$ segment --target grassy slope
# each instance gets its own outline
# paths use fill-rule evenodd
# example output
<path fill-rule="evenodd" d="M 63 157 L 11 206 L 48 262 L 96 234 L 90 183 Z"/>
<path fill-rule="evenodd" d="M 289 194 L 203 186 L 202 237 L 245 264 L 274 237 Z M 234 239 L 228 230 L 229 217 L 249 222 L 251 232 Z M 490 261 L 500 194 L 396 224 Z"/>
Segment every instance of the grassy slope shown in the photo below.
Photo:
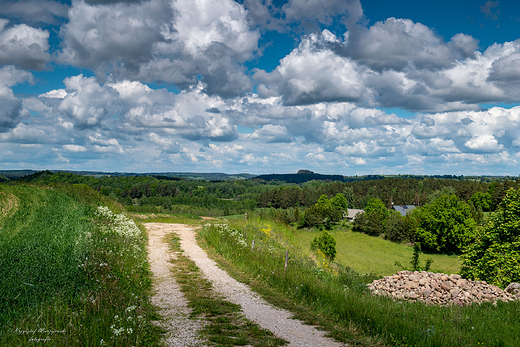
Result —
<path fill-rule="evenodd" d="M 371 273 L 382 276 L 385 276 L 393 274 L 400 270 L 394 264 L 396 260 L 405 266 L 410 266 L 410 262 L 413 252 L 413 247 L 394 243 L 383 239 L 366 235 L 348 230 L 343 229 L 341 230 L 334 230 L 330 232 L 337 241 L 337 255 L 335 261 L 343 265 L 351 268 L 360 273 Z M 447 274 L 456 273 L 460 270 L 460 261 L 457 256 L 453 255 L 429 254 L 423 254 L 420 258 L 422 265 L 427 258 L 433 258 L 432 271 L 447 273 Z M 298 240 L 302 246 L 310 251 L 310 244 L 314 237 L 319 236 L 321 232 L 317 231 L 313 231 L 299 230 L 296 235 Z"/>
<path fill-rule="evenodd" d="M 57 346 L 104 345 L 120 346 L 133 345 L 137 346 L 156 345 L 159 336 L 158 331 L 150 322 L 155 313 L 148 300 L 151 288 L 145 248 L 147 234 L 132 238 L 122 237 L 116 232 L 128 230 L 117 226 L 111 220 L 96 213 L 98 205 L 108 205 L 116 209 L 115 205 L 84 186 L 70 186 L 58 188 L 45 188 L 0 185 L 0 308 L 0 346 L 19 346 L 43 342 Z"/>
<path fill-rule="evenodd" d="M 338 267 L 336 275 L 324 262 L 319 266 L 320 270 L 298 255 L 298 246 L 294 249 L 291 240 L 296 239 L 293 231 L 275 223 L 250 220 L 248 226 L 245 240 L 243 235 L 244 225 L 236 221 L 230 221 L 223 227 L 220 220 L 213 226 L 207 226 L 200 231 L 200 235 L 208 251 L 219 264 L 227 269 L 229 273 L 249 284 L 269 301 L 293 311 L 298 318 L 310 321 L 314 317 L 312 323 L 322 325 L 337 339 L 357 345 L 380 345 L 379 341 L 384 340 L 387 345 L 404 346 L 520 346 L 520 302 L 474 305 L 463 307 L 452 306 L 448 307 L 427 306 L 420 303 L 395 302 L 386 297 L 375 297 L 369 294 L 364 283 L 369 279 Z M 292 254 L 287 271 L 283 270 L 283 253 L 288 248 Z M 254 251 L 250 245 L 253 239 L 257 241 Z"/>

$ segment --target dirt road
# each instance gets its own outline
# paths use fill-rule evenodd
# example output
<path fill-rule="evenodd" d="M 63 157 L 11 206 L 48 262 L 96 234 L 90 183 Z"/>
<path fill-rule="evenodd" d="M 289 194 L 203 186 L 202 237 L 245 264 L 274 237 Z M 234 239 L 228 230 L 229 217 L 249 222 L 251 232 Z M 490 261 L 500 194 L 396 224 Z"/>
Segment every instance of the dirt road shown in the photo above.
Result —
<path fill-rule="evenodd" d="M 262 328 L 270 330 L 275 335 L 288 341 L 290 347 L 328 347 L 345 346 L 329 338 L 324 337 L 324 332 L 295 319 L 291 319 L 292 313 L 288 311 L 275 308 L 262 299 L 247 286 L 235 280 L 224 271 L 218 267 L 196 243 L 194 227 L 180 224 L 148 223 L 145 224 L 150 236 L 150 259 L 154 259 L 152 270 L 156 278 L 162 278 L 158 287 L 158 297 L 153 299 L 160 302 L 168 314 L 184 321 L 188 330 L 192 329 L 186 334 L 188 338 L 186 345 L 203 342 L 192 340 L 197 329 L 202 323 L 197 322 L 189 324 L 186 312 L 186 303 L 178 289 L 173 289 L 176 285 L 172 276 L 173 282 L 165 278 L 169 264 L 168 260 L 171 256 L 168 252 L 168 247 L 164 240 L 164 236 L 173 232 L 181 238 L 181 247 L 187 257 L 194 261 L 204 275 L 212 284 L 215 291 L 221 294 L 229 301 L 241 306 L 244 315 L 250 320 L 256 323 Z M 180 337 L 179 330 L 179 323 L 171 323 L 174 334 Z M 179 311 L 181 314 L 175 315 L 175 311 Z M 170 295 L 176 299 L 169 299 Z M 170 346 L 177 346 L 175 343 Z"/>

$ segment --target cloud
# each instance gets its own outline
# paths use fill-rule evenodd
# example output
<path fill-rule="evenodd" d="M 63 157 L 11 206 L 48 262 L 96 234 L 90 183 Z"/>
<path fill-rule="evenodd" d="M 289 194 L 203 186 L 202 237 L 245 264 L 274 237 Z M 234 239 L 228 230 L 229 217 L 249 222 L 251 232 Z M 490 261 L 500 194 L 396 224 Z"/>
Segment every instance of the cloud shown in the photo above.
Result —
<path fill-rule="evenodd" d="M 80 75 L 64 79 L 67 94 L 60 102 L 57 110 L 72 121 L 76 127 L 82 128 L 99 126 L 104 118 L 117 112 L 118 108 L 117 100 L 115 98 L 115 91 L 110 88 L 104 88 L 99 85 L 94 78 L 84 78 L 83 75 Z"/>
<path fill-rule="evenodd" d="M 503 150 L 503 146 L 499 144 L 496 138 L 492 135 L 484 135 L 478 136 L 473 138 L 465 143 L 465 146 L 474 151 L 478 153 L 493 153 L 498 152 Z"/>
<path fill-rule="evenodd" d="M 492 8 L 498 7 L 499 3 L 498 1 L 493 2 L 488 0 L 484 5 L 480 6 L 481 12 L 485 14 L 486 18 L 488 18 L 491 20 L 498 20 L 500 14 L 500 10 L 497 10 L 493 13 Z"/>
<path fill-rule="evenodd" d="M 352 5 L 350 1 L 340 0 L 333 0 L 324 2 L 319 0 L 291 0 L 281 8 L 284 11 L 286 19 L 290 22 L 305 21 L 305 20 L 310 21 L 314 20 L 320 23 L 327 24 L 331 24 L 334 17 L 341 15 L 345 16 Z M 360 1 L 354 1 L 357 3 Z"/>
<path fill-rule="evenodd" d="M 245 8 L 232 0 L 219 1 L 209 0 L 195 2 L 185 0 L 171 1 L 151 0 L 151 1 L 131 3 L 118 2 L 96 7 L 83 2 L 74 2 L 69 12 L 70 21 L 62 27 L 60 34 L 63 39 L 63 50 L 57 55 L 60 62 L 93 69 L 101 82 L 105 81 L 106 75 L 111 74 L 111 78 L 121 80 L 129 79 L 150 82 L 161 82 L 173 83 L 184 89 L 198 84 L 200 78 L 205 84 L 207 94 L 231 97 L 252 89 L 249 78 L 241 64 L 252 58 L 258 47 L 259 32 L 250 29 Z"/>
<path fill-rule="evenodd" d="M 50 60 L 48 39 L 49 35 L 48 31 L 33 28 L 25 24 L 21 24 L 7 27 L 9 21 L 5 19 L 0 19 L 0 65 L 15 65 L 25 69 L 36 70 L 40 70 L 44 68 L 46 64 Z"/>
<path fill-rule="evenodd" d="M 268 74 L 263 71 L 257 71 L 254 76 L 259 82 L 263 82 L 260 91 L 263 96 L 268 96 L 274 93 L 282 96 L 285 105 L 293 105 L 310 104 L 323 101 L 355 101 L 360 99 L 366 91 L 361 75 L 364 70 L 351 60 L 337 55 L 325 46 L 329 42 L 336 43 L 336 38 L 327 29 L 320 35 L 312 34 L 303 39 L 298 48 L 294 50 L 287 56 L 280 61 L 280 65 L 273 72 Z M 319 47 L 322 43 L 324 47 Z"/>
<path fill-rule="evenodd" d="M 451 67 L 457 58 L 465 58 L 473 55 L 475 50 L 478 46 L 478 42 L 470 36 L 462 34 L 455 35 L 450 42 L 446 43 L 428 27 L 420 23 L 415 23 L 408 19 L 389 18 L 383 22 L 377 22 L 369 28 L 358 26 L 346 34 L 348 43 L 345 54 L 355 60 L 359 61 L 373 69 L 380 71 L 384 69 L 391 69 L 400 71 L 406 68 L 411 64 L 414 68 L 423 69 L 435 69 Z"/>
<path fill-rule="evenodd" d="M 80 145 L 62 145 L 62 147 L 65 151 L 70 152 L 75 152 L 73 153 L 81 152 L 85 152 L 89 150 L 85 147 Z"/>
<path fill-rule="evenodd" d="M 41 24 L 46 24 L 57 25 L 61 23 L 63 19 L 67 17 L 68 5 L 59 2 L 46 0 L 35 0 L 13 1 L 6 0 L 0 3 L 0 15 L 10 18 L 14 18 L 19 19 L 26 23 L 34 25 Z"/>
<path fill-rule="evenodd" d="M 144 0 L 85 0 L 86 3 L 94 5 L 107 5 L 119 3 L 139 3 L 143 1 Z"/>
<path fill-rule="evenodd" d="M 287 143 L 292 142 L 292 138 L 288 131 L 286 127 L 281 125 L 274 125 L 268 124 L 259 129 L 255 130 L 250 137 L 252 139 L 258 139 L 264 142 L 268 143 L 283 142 Z"/>
<path fill-rule="evenodd" d="M 3 132 L 13 128 L 19 123 L 22 117 L 23 101 L 15 96 L 11 87 L 17 84 L 27 81 L 32 81 L 33 77 L 31 73 L 17 69 L 13 66 L 5 66 L 0 69 L 0 103 L 3 107 L 0 107 L 0 132 Z"/>
<path fill-rule="evenodd" d="M 441 112 L 465 110 L 479 110 L 482 103 L 501 102 L 519 102 L 520 72 L 518 68 L 520 40 L 492 45 L 483 52 L 476 50 L 478 42 L 469 35 L 457 34 L 446 43 L 426 26 L 407 20 L 391 18 L 384 22 L 379 22 L 367 29 L 357 24 L 354 30 L 347 32 L 343 41 L 326 29 L 320 34 L 311 34 L 304 37 L 298 47 L 280 61 L 279 66 L 271 72 L 255 69 L 253 76 L 259 95 L 265 98 L 281 96 L 285 105 L 309 105 L 322 102 L 351 102 L 364 107 L 400 108 L 414 112 Z"/>
<path fill-rule="evenodd" d="M 11 89 L 0 85 L 0 102 L 2 106 L 0 109 L 0 132 L 5 131 L 14 127 L 19 123 L 20 119 L 20 113 L 22 106 L 22 101 L 15 97 Z"/>

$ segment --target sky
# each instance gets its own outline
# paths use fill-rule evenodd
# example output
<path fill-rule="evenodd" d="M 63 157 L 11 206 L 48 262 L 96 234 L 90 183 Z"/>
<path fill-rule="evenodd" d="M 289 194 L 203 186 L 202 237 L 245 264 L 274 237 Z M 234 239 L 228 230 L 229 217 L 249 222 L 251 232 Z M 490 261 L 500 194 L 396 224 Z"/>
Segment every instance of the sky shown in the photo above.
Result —
<path fill-rule="evenodd" d="M 44 0 L 0 1 L 0 170 L 49 169 L 130 172 L 216 172 L 262 174 L 295 172 L 300 169 L 341 175 L 394 174 L 518 175 L 520 171 L 520 3 L 516 0 L 387 1 L 383 0 L 85 0 L 60 1 Z"/>

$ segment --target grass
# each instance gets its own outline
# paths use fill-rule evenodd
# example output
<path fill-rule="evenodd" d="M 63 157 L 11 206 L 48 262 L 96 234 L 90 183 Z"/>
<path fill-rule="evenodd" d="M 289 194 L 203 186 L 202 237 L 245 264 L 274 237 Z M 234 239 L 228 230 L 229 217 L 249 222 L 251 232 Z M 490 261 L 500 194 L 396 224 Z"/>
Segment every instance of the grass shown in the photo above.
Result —
<path fill-rule="evenodd" d="M 360 273 L 371 273 L 381 276 L 387 276 L 396 273 L 400 269 L 393 264 L 397 261 L 408 267 L 413 253 L 413 246 L 398 244 L 379 238 L 367 235 L 362 233 L 354 232 L 348 228 L 339 228 L 329 231 L 334 237 L 337 243 L 336 247 L 337 253 L 335 261 Z M 457 255 L 429 254 L 421 254 L 420 259 L 423 264 L 427 258 L 433 258 L 432 271 L 450 274 L 459 272 L 460 268 L 460 261 Z M 296 237 L 301 246 L 310 251 L 310 244 L 314 237 L 319 236 L 321 232 L 314 230 L 297 230 Z"/>
<path fill-rule="evenodd" d="M 216 346 L 239 346 L 272 347 L 285 345 L 287 341 L 276 337 L 269 331 L 263 329 L 243 316 L 240 306 L 229 302 L 213 291 L 211 283 L 206 279 L 202 277 L 199 269 L 192 260 L 183 255 L 178 237 L 174 233 L 168 239 L 171 250 L 177 255 L 172 261 L 175 265 L 172 270 L 191 309 L 190 318 L 203 317 L 207 320 L 207 324 L 201 331 L 202 338 Z"/>
<path fill-rule="evenodd" d="M 307 252 L 296 243 L 298 233 L 289 228 L 271 222 L 250 219 L 244 236 L 244 222 L 232 221 L 208 224 L 199 234 L 208 249 L 212 249 L 216 260 L 236 277 L 241 278 L 262 294 L 266 300 L 284 306 L 296 308 L 297 317 L 320 324 L 336 339 L 355 345 L 436 346 L 520 346 L 520 302 L 476 305 L 464 307 L 452 306 L 446 307 L 428 306 L 421 303 L 394 301 L 387 297 L 372 296 L 365 285 L 374 278 L 361 275 L 347 268 L 329 263 L 318 255 L 316 261 L 311 261 Z M 287 248 L 291 255 L 288 268 L 284 272 L 284 253 Z M 255 238 L 255 248 L 251 250 L 251 242 Z"/>
<path fill-rule="evenodd" d="M 85 186 L 49 187 L 6 186 L 0 184 L 0 205 L 3 212 L 0 218 L 0 301 L 0 346 L 21 346 L 38 342 L 61 346 L 152 346 L 158 343 L 161 331 L 150 322 L 158 317 L 148 300 L 152 290 L 145 246 L 147 242 L 146 234 L 131 221 L 121 215 L 113 214 L 108 207 L 98 210 L 98 204 L 106 204 L 116 211 L 122 209 Z"/>
<path fill-rule="evenodd" d="M 158 213 L 160 214 L 152 213 L 139 213 L 131 212 L 126 214 L 131 218 L 137 221 L 145 223 L 169 223 L 192 224 L 202 224 L 203 222 L 202 218 L 198 216 L 190 214 L 174 214 Z"/>

